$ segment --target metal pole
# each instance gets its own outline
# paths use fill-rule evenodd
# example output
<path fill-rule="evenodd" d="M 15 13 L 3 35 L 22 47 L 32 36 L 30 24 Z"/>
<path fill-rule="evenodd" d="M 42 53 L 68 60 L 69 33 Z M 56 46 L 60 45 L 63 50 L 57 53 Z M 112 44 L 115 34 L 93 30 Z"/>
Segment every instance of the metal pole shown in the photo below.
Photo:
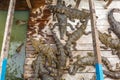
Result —
<path fill-rule="evenodd" d="M 97 62 L 96 60 L 96 66 L 95 64 L 96 70 L 96 80 L 104 80 L 103 75 L 102 65 L 101 62 L 102 64 L 100 50 L 100 46 L 98 41 L 99 41 L 98 37 L 98 33 L 96 29 L 96 19 L 95 8 L 93 0 L 89 0 L 89 5 L 91 16 L 91 23 L 92 35 L 93 43 L 94 51 L 96 58 Z"/>
<path fill-rule="evenodd" d="M 6 22 L 4 34 L 2 46 L 1 55 L 1 67 L 0 76 L 0 80 L 5 80 L 5 77 L 7 65 L 7 60 L 9 48 L 10 39 L 11 31 L 13 20 L 15 6 L 16 0 L 10 0 L 8 11 Z"/>

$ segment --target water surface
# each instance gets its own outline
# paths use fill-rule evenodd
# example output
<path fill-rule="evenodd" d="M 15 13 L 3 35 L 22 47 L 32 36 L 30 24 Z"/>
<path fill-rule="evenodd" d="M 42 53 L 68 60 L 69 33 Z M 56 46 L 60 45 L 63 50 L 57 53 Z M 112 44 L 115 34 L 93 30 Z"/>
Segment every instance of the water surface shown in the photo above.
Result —
<path fill-rule="evenodd" d="M 25 44 L 26 38 L 27 24 L 19 25 L 21 24 L 17 25 L 16 22 L 18 20 L 23 20 L 27 21 L 29 16 L 29 12 L 27 11 L 15 11 L 14 19 L 12 29 L 11 38 L 9 52 L 8 60 L 7 69 L 6 80 L 23 80 L 22 77 L 23 72 L 23 68 L 25 56 Z M 0 49 L 1 51 L 1 47 L 3 38 L 5 23 L 7 15 L 7 11 L 0 11 Z M 16 51 L 17 47 L 22 43 L 24 43 L 24 44 L 21 48 L 20 52 L 18 54 Z"/>

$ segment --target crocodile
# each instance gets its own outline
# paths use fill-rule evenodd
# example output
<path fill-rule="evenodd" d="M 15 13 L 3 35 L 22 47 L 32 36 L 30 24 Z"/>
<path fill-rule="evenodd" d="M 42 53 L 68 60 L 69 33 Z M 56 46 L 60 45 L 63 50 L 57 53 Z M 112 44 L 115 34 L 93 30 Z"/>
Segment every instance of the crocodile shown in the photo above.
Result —
<path fill-rule="evenodd" d="M 79 22 L 84 22 L 85 18 L 89 16 L 90 12 L 89 10 L 85 9 L 80 10 L 72 8 L 70 7 L 72 6 L 64 6 L 52 5 L 48 5 L 48 8 L 53 12 L 62 13 L 66 15 L 71 21 L 75 21 L 72 19 L 78 19 L 81 21 Z"/>
<path fill-rule="evenodd" d="M 35 73 L 34 76 L 35 80 L 37 80 L 39 77 L 39 73 L 44 74 L 42 73 L 47 73 L 49 72 L 45 69 L 43 64 L 46 64 L 42 61 L 44 61 L 42 57 L 42 55 L 43 54 L 39 53 L 36 59 L 33 61 L 32 66 L 33 69 Z"/>
<path fill-rule="evenodd" d="M 94 55 L 91 55 L 94 53 L 88 53 L 88 55 L 83 57 L 79 56 L 81 55 L 77 56 L 77 61 L 73 63 L 73 65 L 69 70 L 69 74 L 71 75 L 75 75 L 79 68 L 81 72 L 83 70 L 87 67 L 85 66 L 94 66 L 96 62 L 95 61 L 96 59 Z M 105 57 L 102 56 L 102 61 L 103 63 L 109 71 L 115 72 L 119 72 L 120 70 L 120 69 L 112 69 L 112 65 L 111 65 L 109 60 Z"/>
<path fill-rule="evenodd" d="M 103 73 L 107 76 L 114 79 L 120 79 L 120 72 L 112 72 L 104 70 Z"/>
<path fill-rule="evenodd" d="M 22 25 L 27 24 L 27 21 L 23 20 L 16 20 L 16 25 Z"/>
<path fill-rule="evenodd" d="M 22 43 L 17 47 L 16 52 L 19 53 L 20 52 L 22 47 L 24 44 L 25 43 Z"/>
<path fill-rule="evenodd" d="M 108 21 L 110 25 L 110 29 L 109 27 L 108 31 L 110 34 L 112 30 L 113 34 L 114 32 L 115 34 L 120 40 L 120 22 L 115 20 L 114 15 L 113 17 L 113 13 L 117 12 L 118 13 L 119 12 L 120 14 L 120 9 L 118 8 L 114 8 L 111 10 L 110 11 L 108 14 Z"/>
<path fill-rule="evenodd" d="M 108 3 L 107 3 L 104 8 L 107 9 L 107 7 L 112 3 L 113 0 L 103 0 Z M 108 1 L 108 2 L 107 1 Z"/>
<path fill-rule="evenodd" d="M 83 22 L 85 23 L 81 23 L 83 24 L 79 27 L 78 28 L 79 24 L 78 22 L 76 26 L 76 27 L 78 29 L 73 32 L 74 33 L 69 34 L 71 33 L 66 34 L 68 35 L 68 40 L 66 42 L 65 46 L 64 46 L 67 52 L 67 55 L 70 57 L 72 57 L 71 46 L 73 44 L 74 44 L 73 47 L 76 51 L 75 45 L 76 47 L 76 41 L 84 35 L 89 35 L 87 34 L 92 33 L 90 32 L 86 33 L 85 30 L 86 29 L 89 18 L 89 17 L 85 19 L 87 20 Z"/>
<path fill-rule="evenodd" d="M 52 61 L 56 61 L 56 59 L 55 55 L 56 51 L 49 45 L 51 44 L 45 44 L 45 42 L 43 38 L 39 38 L 39 40 L 38 40 L 31 38 L 32 45 L 34 48 L 36 53 L 41 52 L 43 55 L 44 53 L 44 55 L 48 61 L 50 66 L 51 64 L 52 66 Z"/>
<path fill-rule="evenodd" d="M 63 69 L 66 69 L 66 65 L 67 59 L 66 52 L 64 48 L 64 46 L 60 41 L 54 32 L 51 30 L 51 31 L 53 35 L 53 37 L 55 41 L 57 49 L 57 55 L 56 53 L 57 57 L 57 61 L 58 59 L 57 64 L 58 74 L 59 78 L 64 74 L 60 72 L 62 71 L 63 73 Z M 56 79 L 59 80 L 61 79 Z"/>
<path fill-rule="evenodd" d="M 67 62 L 66 57 L 67 59 L 65 48 L 64 50 L 64 46 L 61 42 L 53 31 L 51 31 L 53 35 L 53 37 L 56 43 L 57 51 L 57 56 L 59 63 L 60 61 L 59 66 L 60 66 L 64 68 L 66 67 L 66 60 Z"/>
<path fill-rule="evenodd" d="M 53 26 L 53 30 L 57 25 L 59 27 L 60 37 L 62 40 L 64 36 L 65 33 L 66 35 L 67 27 L 68 26 L 73 30 L 74 30 L 73 26 L 69 23 L 67 23 L 67 17 L 64 13 L 60 13 L 54 12 L 54 15 L 53 16 L 57 15 L 56 16 L 58 23 L 55 23 Z M 57 6 L 65 6 L 62 2 L 62 0 L 57 0 Z"/>
<path fill-rule="evenodd" d="M 112 49 L 112 52 L 114 50 L 120 59 L 120 41 L 117 37 L 117 39 L 113 39 L 111 35 L 106 33 L 102 33 L 99 31 L 98 30 L 99 39 L 101 43 L 105 45 L 105 46 L 100 47 L 105 49 L 110 48 Z M 114 51 L 113 54 L 115 54 Z"/>

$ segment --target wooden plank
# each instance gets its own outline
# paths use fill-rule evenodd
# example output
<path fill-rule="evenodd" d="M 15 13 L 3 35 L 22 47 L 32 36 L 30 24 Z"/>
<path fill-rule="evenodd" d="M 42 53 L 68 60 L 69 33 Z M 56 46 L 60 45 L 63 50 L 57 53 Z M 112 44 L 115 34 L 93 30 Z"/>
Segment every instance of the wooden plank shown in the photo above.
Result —
<path fill-rule="evenodd" d="M 89 4 L 91 15 L 91 22 L 92 32 L 92 36 L 93 42 L 94 52 L 97 58 L 97 62 L 101 64 L 101 59 L 100 50 L 100 46 L 98 42 L 99 41 L 98 36 L 98 34 L 96 28 L 96 16 L 94 4 L 92 0 L 89 0 Z"/>
<path fill-rule="evenodd" d="M 118 3 L 115 2 L 117 1 L 113 1 L 113 2 L 107 10 L 103 8 L 105 7 L 102 7 L 106 4 L 105 3 L 104 1 L 96 0 L 95 0 L 96 12 L 96 13 L 99 18 L 97 20 L 97 27 L 100 31 L 105 32 L 107 32 L 107 30 L 109 26 L 108 22 L 107 21 L 107 17 L 108 11 L 112 8 L 111 6 L 112 4 L 116 5 L 114 4 L 119 4 L 120 2 L 120 1 L 117 0 Z M 91 35 L 92 36 L 91 34 L 87 36 L 83 35 L 77 42 L 77 46 L 76 46 L 78 50 L 76 51 L 71 52 L 73 53 L 73 57 L 74 56 L 80 55 L 83 56 L 87 55 L 87 52 L 93 52 L 93 47 Z M 34 49 L 31 44 L 32 43 L 28 43 L 27 47 L 25 48 L 27 48 L 26 61 L 27 64 L 25 64 L 24 68 L 26 71 L 24 75 L 27 77 L 24 77 L 28 79 L 26 80 L 34 80 L 31 78 L 35 75 L 31 73 L 32 69 L 31 65 L 33 60 L 34 60 L 34 55 L 30 54 L 34 51 Z M 85 80 L 90 80 L 92 76 L 89 75 L 93 74 L 95 73 L 89 73 L 91 72 L 95 72 L 95 68 L 92 66 L 87 66 L 85 70 L 83 72 L 79 72 L 75 75 L 64 75 L 64 77 L 68 80 L 82 80 L 81 75 L 81 74 L 83 75 L 84 74 L 83 78 L 84 77 L 86 77 Z M 112 56 L 111 51 L 110 49 L 106 50 L 100 49 L 101 51 L 101 55 L 108 58 L 112 65 L 115 67 L 115 63 L 118 62 L 119 62 L 119 60 L 117 56 L 118 55 L 113 55 Z M 84 8 L 89 9 L 89 7 L 88 0 L 81 0 L 81 5 L 80 3 L 79 9 Z M 74 0 L 65 0 L 66 4 L 67 5 L 72 4 L 72 7 L 74 7 L 76 3 L 75 4 Z M 91 31 L 91 25 L 90 21 L 89 21 L 86 31 Z M 78 20 L 77 19 L 75 23 L 68 20 L 73 26 L 73 28 L 76 24 Z M 58 36 L 59 36 L 59 32 L 57 27 L 55 30 L 56 31 Z M 46 27 L 49 27 L 47 26 L 45 27 L 47 31 L 48 30 L 48 31 L 46 32 L 50 32 L 49 31 L 50 30 L 46 28 Z M 54 22 L 52 21 L 52 17 L 51 19 L 52 23 L 56 23 L 58 21 Z M 56 0 L 54 0 L 53 4 L 54 3 L 55 5 Z M 69 29 L 68 27 L 68 31 L 73 32 Z M 55 44 L 52 44 L 53 47 L 55 47 Z M 62 42 L 65 44 L 65 43 L 64 39 Z M 67 37 L 64 38 L 67 40 Z M 105 67 L 104 65 L 104 69 L 106 69 Z M 110 79 L 108 80 L 112 80 L 114 79 Z M 39 18 L 37 17 L 38 18 L 33 18 L 35 19 Z M 102 45 L 101 42 L 100 45 Z M 48 35 L 49 34 L 51 33 L 48 33 Z M 117 16 L 116 14 L 115 16 Z M 29 50 L 28 48 L 29 46 Z M 33 26 L 34 28 L 34 25 Z M 115 60 L 117 61 L 114 61 Z"/>
<path fill-rule="evenodd" d="M 31 10 L 32 6 L 30 0 L 26 0 L 28 6 Z"/>
<path fill-rule="evenodd" d="M 7 60 L 9 48 L 10 40 L 11 31 L 13 22 L 14 12 L 16 0 L 10 0 L 8 12 L 6 21 L 4 34 L 2 46 L 1 55 L 1 62 L 2 60 L 1 64 L 2 68 L 1 69 L 0 80 L 5 80 L 6 69 L 7 65 Z"/>
<path fill-rule="evenodd" d="M 89 5 L 91 16 L 90 14 L 91 18 L 91 22 L 92 34 L 92 38 L 93 42 L 94 52 L 96 58 L 96 62 L 97 61 L 95 66 L 96 68 L 96 80 L 104 80 L 103 76 L 103 72 L 101 63 L 102 63 L 100 51 L 100 46 L 98 41 L 99 41 L 98 37 L 98 33 L 96 27 L 96 17 L 95 8 L 94 1 L 93 0 L 89 0 Z"/>
<path fill-rule="evenodd" d="M 106 4 L 107 3 L 103 1 L 105 0 L 94 0 L 95 4 L 95 8 L 96 10 L 100 10 L 101 8 L 101 10 L 105 8 L 104 7 Z M 119 8 L 120 7 L 119 2 L 120 4 L 119 0 L 115 0 L 112 2 L 113 3 L 109 5 L 108 10 L 112 8 Z M 81 6 L 80 4 L 79 9 L 83 8 L 88 9 L 89 9 L 89 5 L 87 1 L 88 0 L 81 0 Z M 73 4 L 73 6 L 74 6 L 74 5 Z"/>

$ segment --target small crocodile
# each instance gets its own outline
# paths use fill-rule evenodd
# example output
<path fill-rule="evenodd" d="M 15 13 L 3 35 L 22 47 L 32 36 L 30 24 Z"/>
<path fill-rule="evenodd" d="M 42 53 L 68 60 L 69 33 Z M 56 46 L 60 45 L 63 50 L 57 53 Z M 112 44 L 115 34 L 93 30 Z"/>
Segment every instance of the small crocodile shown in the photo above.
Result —
<path fill-rule="evenodd" d="M 16 25 L 22 25 L 27 24 L 27 21 L 23 20 L 16 20 Z"/>
<path fill-rule="evenodd" d="M 106 46 L 102 46 L 102 48 L 108 49 L 106 48 L 111 48 L 111 49 L 116 51 L 119 58 L 120 58 L 120 40 L 118 39 L 114 39 L 111 37 L 112 36 L 106 33 L 102 33 L 99 31 L 98 30 L 99 40 L 102 41 L 100 42 Z"/>
<path fill-rule="evenodd" d="M 20 52 L 22 47 L 24 44 L 25 43 L 22 43 L 17 47 L 16 52 L 19 53 Z"/>
<path fill-rule="evenodd" d="M 113 0 L 103 0 L 108 3 L 107 3 L 104 8 L 107 9 L 107 7 L 112 3 Z M 107 1 L 108 1 L 108 2 Z"/>
<path fill-rule="evenodd" d="M 69 6 L 70 7 L 63 6 L 53 5 L 49 5 L 48 8 L 53 12 L 62 13 L 66 15 L 72 22 L 74 18 L 75 19 L 79 19 L 81 21 L 79 22 L 84 22 L 85 18 L 89 16 L 90 12 L 89 10 L 85 9 L 80 10 L 72 8 Z"/>
<path fill-rule="evenodd" d="M 62 40 L 64 36 L 65 33 L 66 35 L 67 27 L 68 26 L 70 26 L 71 29 L 74 30 L 73 26 L 69 23 L 67 23 L 67 16 L 63 13 L 61 13 L 53 12 L 55 16 L 56 13 L 56 16 L 58 23 L 55 23 L 53 26 L 53 30 L 57 25 L 59 27 L 60 37 Z M 57 6 L 65 6 L 62 2 L 62 0 L 58 1 L 60 0 L 57 1 Z"/>
<path fill-rule="evenodd" d="M 75 73 L 79 70 L 77 69 L 81 68 L 80 71 L 85 69 L 87 65 L 88 66 L 94 66 L 96 62 L 95 63 L 96 59 L 94 55 L 91 55 L 94 53 L 88 53 L 88 56 L 83 57 L 79 56 L 81 55 L 77 56 L 77 61 L 73 63 L 73 68 L 72 66 L 69 70 L 69 74 L 74 75 L 75 75 Z M 103 64 L 107 67 L 108 70 L 113 72 L 117 71 L 118 73 L 120 70 L 120 69 L 112 69 L 112 65 L 110 64 L 110 60 L 109 62 L 107 58 L 102 56 L 102 60 Z"/>
<path fill-rule="evenodd" d="M 84 35 L 87 35 L 91 32 L 86 33 L 85 30 L 86 29 L 89 18 L 89 16 L 86 20 L 86 21 L 83 22 L 85 23 L 81 23 L 83 24 L 79 27 L 78 28 L 79 24 L 78 22 L 77 26 L 76 24 L 77 30 L 75 30 L 72 34 L 68 34 L 68 39 L 65 45 L 65 48 L 68 53 L 66 54 L 69 55 L 69 57 L 72 57 L 71 46 L 73 44 L 74 44 L 73 48 L 76 49 L 75 47 L 76 45 L 76 41 Z"/>
<path fill-rule="evenodd" d="M 107 76 L 114 79 L 120 79 L 120 72 L 112 72 L 104 70 L 103 73 Z"/>
<path fill-rule="evenodd" d="M 115 12 L 119 13 L 118 12 L 120 13 L 120 9 L 118 8 L 113 8 L 108 14 L 108 21 L 110 25 L 110 29 L 109 27 L 108 31 L 110 34 L 112 30 L 114 34 L 115 32 L 115 34 L 120 40 L 120 22 L 115 20 L 114 16 L 113 15 L 114 11 Z"/>

